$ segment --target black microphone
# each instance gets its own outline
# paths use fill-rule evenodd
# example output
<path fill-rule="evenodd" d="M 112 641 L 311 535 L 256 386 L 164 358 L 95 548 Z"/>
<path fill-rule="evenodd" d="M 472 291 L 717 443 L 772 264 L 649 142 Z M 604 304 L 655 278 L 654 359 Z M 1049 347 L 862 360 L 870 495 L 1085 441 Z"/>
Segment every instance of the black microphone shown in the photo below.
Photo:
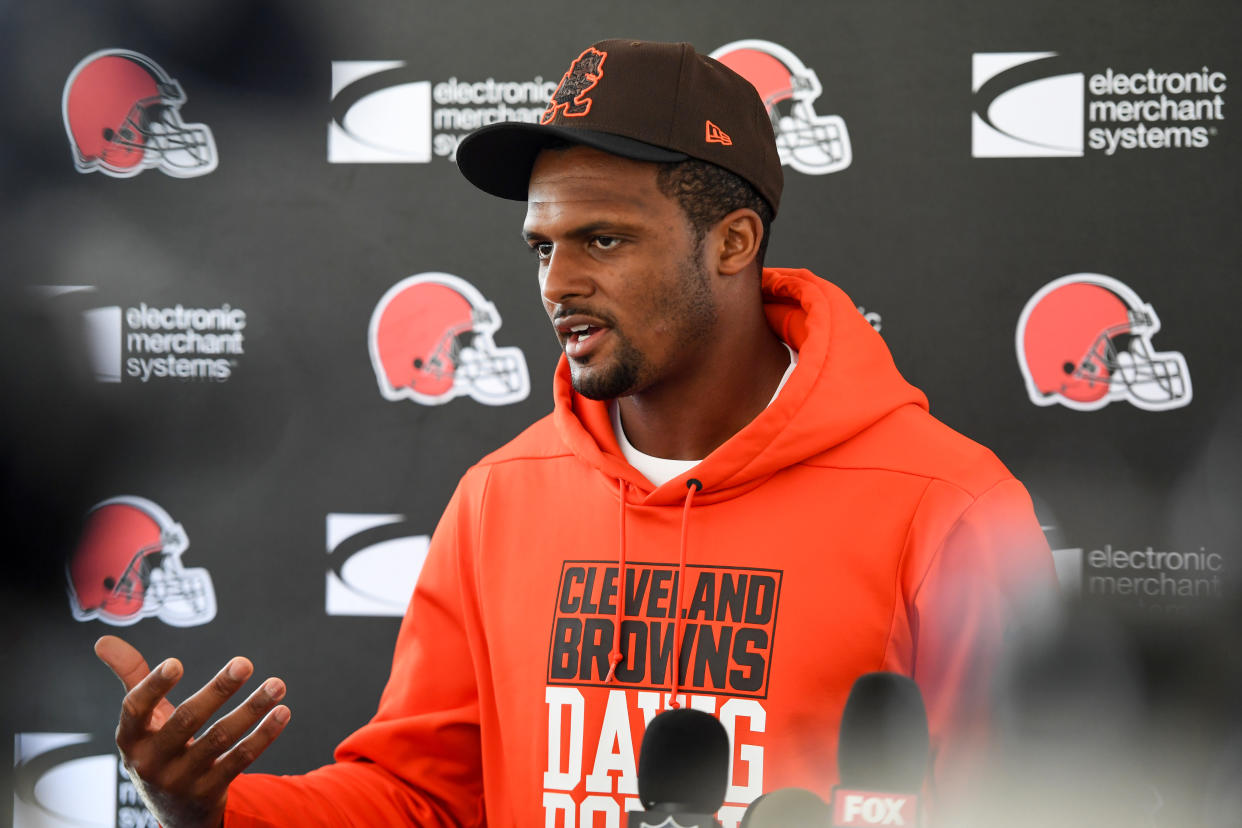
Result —
<path fill-rule="evenodd" d="M 730 750 L 728 736 L 722 724 L 712 715 L 689 708 L 677 708 L 656 715 L 647 727 L 641 743 L 638 767 L 638 791 L 644 810 L 628 813 L 627 828 L 721 828 L 714 815 L 723 804 L 727 785 Z"/>
<path fill-rule="evenodd" d="M 791 787 L 776 790 L 758 797 L 748 807 L 740 823 L 740 828 L 831 828 L 832 811 L 822 798 L 810 791 L 802 788 Z"/>
<path fill-rule="evenodd" d="M 926 712 L 921 693 L 913 680 L 895 673 L 876 672 L 861 675 L 853 685 L 842 716 L 838 747 L 839 785 L 833 789 L 833 825 L 837 828 L 868 828 L 875 825 L 918 826 L 920 817 L 918 798 L 926 772 L 929 752 L 929 736 Z"/>

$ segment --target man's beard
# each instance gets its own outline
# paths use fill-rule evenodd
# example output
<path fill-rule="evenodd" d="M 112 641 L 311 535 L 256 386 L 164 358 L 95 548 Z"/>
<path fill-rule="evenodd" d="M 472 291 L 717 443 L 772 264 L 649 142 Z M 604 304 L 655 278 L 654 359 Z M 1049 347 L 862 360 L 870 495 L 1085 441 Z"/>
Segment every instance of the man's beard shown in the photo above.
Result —
<path fill-rule="evenodd" d="M 667 295 L 656 297 L 653 306 L 670 309 L 679 315 L 674 348 L 684 350 L 711 334 L 717 315 L 714 298 L 711 291 L 710 278 L 702 263 L 700 245 L 696 250 L 682 262 L 679 271 L 682 277 L 677 288 L 669 291 Z M 652 379 L 651 360 L 617 329 L 613 328 L 612 335 L 617 340 L 611 364 L 607 370 L 591 372 L 577 370 L 571 360 L 571 385 L 578 394 L 593 400 L 611 400 L 640 390 L 637 386 Z"/>
<path fill-rule="evenodd" d="M 610 370 L 586 375 L 576 370 L 571 361 L 571 379 L 574 390 L 579 394 L 592 400 L 610 400 L 625 395 L 637 382 L 642 371 L 648 364 L 647 357 L 635 348 L 628 339 L 613 329 L 612 333 L 618 340 L 614 362 Z"/>

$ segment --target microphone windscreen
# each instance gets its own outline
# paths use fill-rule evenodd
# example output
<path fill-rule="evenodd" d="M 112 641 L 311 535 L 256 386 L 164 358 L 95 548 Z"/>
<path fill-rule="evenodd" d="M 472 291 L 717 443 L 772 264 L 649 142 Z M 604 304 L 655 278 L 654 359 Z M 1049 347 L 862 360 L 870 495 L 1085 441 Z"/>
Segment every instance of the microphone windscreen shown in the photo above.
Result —
<path fill-rule="evenodd" d="M 831 810 L 821 797 L 808 790 L 800 788 L 783 788 L 761 796 L 752 802 L 746 811 L 740 824 L 740 828 L 830 828 L 832 815 Z"/>
<path fill-rule="evenodd" d="M 895 673 L 877 672 L 861 675 L 853 685 L 844 710 L 839 734 L 838 763 L 841 787 L 870 790 L 919 792 L 926 772 L 929 749 L 929 736 L 926 712 L 920 690 L 913 680 Z"/>
<path fill-rule="evenodd" d="M 646 808 L 676 803 L 681 810 L 713 814 L 722 806 L 726 791 L 730 753 L 728 736 L 722 724 L 712 715 L 689 708 L 679 708 L 660 713 L 652 719 L 643 736 L 639 755 L 638 780 L 639 797 Z"/>

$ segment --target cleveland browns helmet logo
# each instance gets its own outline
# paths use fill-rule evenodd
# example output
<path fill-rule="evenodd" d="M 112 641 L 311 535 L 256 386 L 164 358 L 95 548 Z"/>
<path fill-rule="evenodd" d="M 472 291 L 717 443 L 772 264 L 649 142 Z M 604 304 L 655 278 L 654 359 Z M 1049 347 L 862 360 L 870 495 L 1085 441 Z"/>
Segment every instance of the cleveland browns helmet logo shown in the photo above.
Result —
<path fill-rule="evenodd" d="M 208 174 L 216 168 L 218 160 L 212 132 L 205 124 L 184 122 L 180 111 L 187 98 L 179 83 L 150 58 L 131 50 L 107 49 L 88 55 L 73 69 L 65 85 L 62 100 L 62 113 L 76 168 L 83 173 L 97 171 L 113 177 L 132 177 L 147 169 L 158 169 L 172 177 L 185 178 Z"/>
<path fill-rule="evenodd" d="M 66 567 L 72 616 L 79 621 L 99 620 L 115 626 L 131 625 L 145 617 L 157 617 L 169 625 L 185 627 L 207 623 L 216 616 L 216 598 L 210 574 L 205 569 L 184 567 L 182 557 L 190 543 L 184 529 L 162 507 L 147 498 L 126 495 L 107 499 L 93 506 L 87 516 L 83 533 Z"/>
<path fill-rule="evenodd" d="M 709 55 L 748 80 L 760 95 L 771 119 L 781 162 L 804 174 L 828 174 L 848 168 L 852 161 L 852 149 L 846 124 L 840 115 L 822 115 L 815 110 L 814 103 L 822 94 L 823 88 L 818 75 L 785 46 L 766 40 L 748 39 L 724 44 Z"/>
<path fill-rule="evenodd" d="M 1162 326 L 1154 308 L 1123 282 L 1103 274 L 1079 273 L 1058 278 L 1037 291 L 1025 305 L 1016 328 L 1016 351 L 1031 402 L 1043 406 L 1058 404 L 1080 411 L 1097 410 L 1112 401 L 1125 401 L 1144 410 L 1165 410 L 1188 405 L 1192 398 L 1190 375 L 1183 354 L 1173 351 L 1157 351 L 1151 338 Z"/>
<path fill-rule="evenodd" d="M 472 284 L 452 274 L 430 272 L 407 277 L 388 290 L 373 311 L 368 334 L 369 351 L 381 394 L 388 400 L 408 399 L 424 405 L 440 405 L 464 394 L 486 405 L 503 405 L 521 401 L 530 394 L 529 376 L 523 352 L 517 347 L 497 347 L 492 336 L 502 323 L 498 310 Z"/>

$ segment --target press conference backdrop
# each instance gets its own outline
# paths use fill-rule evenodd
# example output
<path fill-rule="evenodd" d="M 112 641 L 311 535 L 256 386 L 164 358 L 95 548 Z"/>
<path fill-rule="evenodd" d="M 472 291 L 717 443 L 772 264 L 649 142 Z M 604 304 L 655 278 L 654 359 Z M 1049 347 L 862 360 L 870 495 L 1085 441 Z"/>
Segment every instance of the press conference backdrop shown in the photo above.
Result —
<path fill-rule="evenodd" d="M 770 103 L 787 179 L 767 261 L 810 269 L 842 286 L 890 346 L 900 371 L 929 395 L 933 415 L 992 448 L 1030 489 L 1082 627 L 1120 629 L 1109 652 L 1130 654 L 1124 675 L 1157 719 L 1164 698 L 1174 710 L 1206 709 L 1189 689 L 1205 674 L 1234 675 L 1236 640 L 1217 634 L 1234 607 L 1228 585 L 1238 568 L 1242 393 L 1238 381 L 1240 130 L 1233 122 L 1242 13 L 1236 2 L 787 2 L 457 4 L 251 0 L 40 2 L 0 10 L 0 92 L 7 114 L 0 143 L 5 319 L 6 560 L 3 715 L 12 796 L 0 792 L 0 825 L 143 825 L 111 740 L 122 690 L 90 650 L 100 634 L 122 633 L 153 661 L 177 654 L 195 687 L 235 653 L 288 682 L 293 724 L 254 769 L 297 773 L 329 761 L 334 744 L 374 712 L 401 614 L 454 483 L 470 464 L 548 411 L 557 345 L 538 301 L 534 263 L 518 237 L 524 206 L 479 194 L 457 174 L 453 155 L 460 137 L 486 122 L 537 119 L 572 59 L 594 40 L 615 36 L 689 41 L 747 75 Z M 1187 772 L 1149 767 L 1136 785 L 1188 801 L 1208 788 L 1220 746 L 1196 718 Z M 103 599 L 117 582 L 131 585 L 129 601 Z"/>

